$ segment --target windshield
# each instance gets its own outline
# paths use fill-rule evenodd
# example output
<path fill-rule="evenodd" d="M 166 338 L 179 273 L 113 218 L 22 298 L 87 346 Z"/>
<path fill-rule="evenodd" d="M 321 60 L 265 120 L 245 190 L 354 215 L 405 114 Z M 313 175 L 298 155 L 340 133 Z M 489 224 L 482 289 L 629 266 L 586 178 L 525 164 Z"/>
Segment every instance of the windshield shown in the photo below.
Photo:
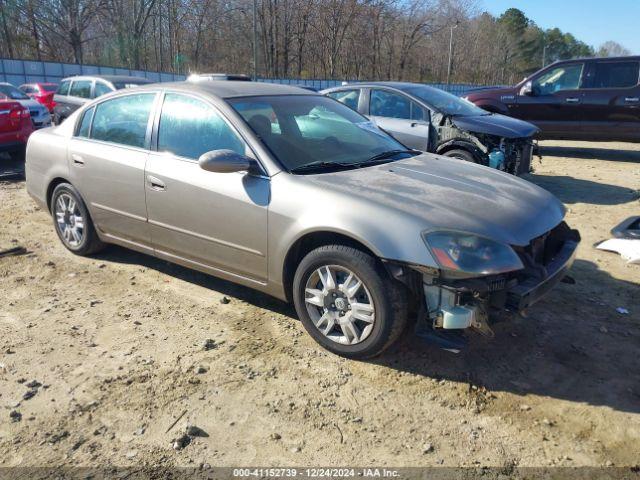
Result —
<path fill-rule="evenodd" d="M 407 148 L 379 129 L 364 117 L 333 99 L 318 95 L 283 95 L 273 96 L 238 98 L 227 100 L 231 105 L 244 119 L 255 133 L 289 172 L 312 163 L 320 168 L 343 167 L 353 167 L 373 161 L 383 153 L 390 153 L 389 157 L 404 157 L 414 155 L 418 152 L 405 153 Z M 392 156 L 390 152 L 399 152 Z"/>
<path fill-rule="evenodd" d="M 424 87 L 412 87 L 405 90 L 408 93 L 422 100 L 431 107 L 443 114 L 454 116 L 472 116 L 487 115 L 488 112 L 476 106 L 471 103 L 445 91 L 436 88 Z"/>
<path fill-rule="evenodd" d="M 29 99 L 29 97 L 20 90 L 14 86 L 5 84 L 0 84 L 0 97 L 6 97 L 12 99 L 20 100 Z"/>
<path fill-rule="evenodd" d="M 56 84 L 41 84 L 41 89 L 47 92 L 56 92 L 58 85 Z"/>

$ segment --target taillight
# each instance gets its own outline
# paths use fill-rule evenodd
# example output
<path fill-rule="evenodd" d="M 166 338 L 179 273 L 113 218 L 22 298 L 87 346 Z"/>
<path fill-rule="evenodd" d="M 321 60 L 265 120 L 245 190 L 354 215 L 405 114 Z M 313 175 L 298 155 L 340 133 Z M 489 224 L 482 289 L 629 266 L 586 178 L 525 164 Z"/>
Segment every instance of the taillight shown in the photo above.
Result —
<path fill-rule="evenodd" d="M 11 110 L 9 114 L 9 118 L 12 125 L 16 127 L 20 125 L 22 118 L 29 118 L 30 116 L 29 110 L 21 106 L 20 107 L 16 107 Z"/>

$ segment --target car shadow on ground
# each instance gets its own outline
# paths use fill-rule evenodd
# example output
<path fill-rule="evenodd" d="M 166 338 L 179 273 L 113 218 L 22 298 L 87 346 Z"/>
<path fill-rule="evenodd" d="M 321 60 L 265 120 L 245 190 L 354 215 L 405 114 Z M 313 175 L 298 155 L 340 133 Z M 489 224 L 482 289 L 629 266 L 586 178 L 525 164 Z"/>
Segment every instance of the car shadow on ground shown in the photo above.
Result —
<path fill-rule="evenodd" d="M 367 362 L 430 378 L 451 380 L 485 388 L 494 392 L 508 392 L 521 395 L 533 394 L 595 405 L 607 406 L 615 410 L 640 413 L 640 372 L 637 368 L 637 358 L 640 341 L 640 326 L 637 320 L 640 309 L 640 301 L 637 297 L 638 284 L 615 279 L 591 262 L 578 259 L 573 268 L 576 285 L 559 284 L 548 296 L 532 308 L 527 318 L 520 317 L 494 325 L 495 338 L 491 340 L 474 333 L 468 348 L 459 354 L 450 353 L 416 339 L 409 331 L 402 341 L 382 356 Z M 294 309 L 286 303 L 257 291 L 146 255 L 112 246 L 95 257 L 110 262 L 140 265 L 267 310 L 297 319 Z M 624 316 L 616 312 L 617 306 L 626 306 L 630 313 Z"/>
<path fill-rule="evenodd" d="M 630 202 L 638 198 L 638 192 L 632 189 L 616 185 L 607 184 L 596 180 L 592 181 L 561 175 L 528 174 L 523 178 L 545 189 L 555 195 L 564 203 L 570 204 L 581 203 L 600 205 L 616 205 Z"/>
<path fill-rule="evenodd" d="M 495 338 L 491 339 L 472 334 L 468 348 L 459 354 L 439 350 L 407 334 L 407 340 L 374 362 L 394 369 L 426 377 L 468 383 L 470 395 L 483 389 L 475 390 L 471 386 L 485 387 L 489 392 L 507 392 L 523 396 L 531 394 L 599 406 L 605 406 L 619 411 L 640 413 L 640 372 L 636 366 L 640 342 L 638 284 L 613 278 L 592 262 L 577 260 L 572 270 L 577 285 L 561 284 L 530 310 L 526 318 L 520 317 L 494 325 Z M 620 306 L 627 307 L 629 314 L 620 314 L 615 310 Z"/>
<path fill-rule="evenodd" d="M 253 289 L 224 280 L 210 275 L 159 259 L 155 257 L 123 248 L 115 245 L 111 245 L 106 249 L 93 257 L 106 261 L 127 264 L 139 265 L 219 293 L 223 295 L 234 297 L 251 305 L 295 318 L 295 310 L 287 303 Z"/>
<path fill-rule="evenodd" d="M 8 154 L 0 153 L 0 182 L 5 181 L 22 181 L 25 177 L 25 167 L 24 160 L 18 160 L 10 157 Z"/>
<path fill-rule="evenodd" d="M 621 162 L 635 162 L 640 163 L 640 150 L 622 150 L 615 148 L 589 147 L 555 146 L 546 146 L 540 145 L 538 153 L 544 157 L 557 157 L 568 158 L 591 159 Z"/>

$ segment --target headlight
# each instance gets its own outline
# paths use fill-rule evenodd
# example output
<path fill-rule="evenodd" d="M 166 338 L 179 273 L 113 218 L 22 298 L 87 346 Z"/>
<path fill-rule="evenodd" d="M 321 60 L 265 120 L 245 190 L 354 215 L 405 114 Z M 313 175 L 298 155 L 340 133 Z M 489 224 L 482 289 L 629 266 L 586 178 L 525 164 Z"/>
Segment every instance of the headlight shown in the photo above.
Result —
<path fill-rule="evenodd" d="M 520 259 L 510 246 L 502 244 L 486 238 L 461 232 L 443 231 L 423 233 L 424 240 L 441 269 L 483 275 L 495 274 L 518 270 L 524 268 Z"/>

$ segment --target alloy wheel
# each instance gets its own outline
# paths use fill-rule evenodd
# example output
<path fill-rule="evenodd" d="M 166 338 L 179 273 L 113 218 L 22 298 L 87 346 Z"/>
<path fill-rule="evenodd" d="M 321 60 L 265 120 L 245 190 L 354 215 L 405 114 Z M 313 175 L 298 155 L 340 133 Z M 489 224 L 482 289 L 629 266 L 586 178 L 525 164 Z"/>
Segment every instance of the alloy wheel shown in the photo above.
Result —
<path fill-rule="evenodd" d="M 85 222 L 81 212 L 77 201 L 69 193 L 62 193 L 57 197 L 55 205 L 55 214 L 56 224 L 63 240 L 69 247 L 76 248 L 81 245 L 85 232 Z"/>
<path fill-rule="evenodd" d="M 305 306 L 314 325 L 325 337 L 339 344 L 352 345 L 362 342 L 371 334 L 375 321 L 375 307 L 371 296 L 366 286 L 356 274 L 347 268 L 336 265 L 323 265 L 310 275 L 305 286 Z"/>

